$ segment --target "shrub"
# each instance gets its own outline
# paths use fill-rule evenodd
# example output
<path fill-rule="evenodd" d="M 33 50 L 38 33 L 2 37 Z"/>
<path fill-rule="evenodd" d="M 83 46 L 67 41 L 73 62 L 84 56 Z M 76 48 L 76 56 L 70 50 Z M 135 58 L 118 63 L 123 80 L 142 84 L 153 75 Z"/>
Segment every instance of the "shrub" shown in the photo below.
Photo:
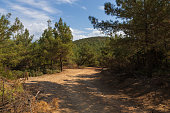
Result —
<path fill-rule="evenodd" d="M 35 74 L 35 76 L 39 76 L 43 75 L 43 72 L 39 71 L 36 71 Z"/>
<path fill-rule="evenodd" d="M 12 75 L 16 78 L 20 78 L 24 77 L 24 72 L 18 70 L 14 70 L 13 72 L 12 70 Z"/>
<path fill-rule="evenodd" d="M 29 74 L 31 77 L 34 77 L 43 75 L 43 72 L 39 71 L 37 71 L 31 70 Z"/>
<path fill-rule="evenodd" d="M 49 69 L 46 69 L 46 74 L 53 74 L 53 71 Z"/>
<path fill-rule="evenodd" d="M 52 70 L 52 72 L 53 74 L 62 72 L 59 70 Z"/>

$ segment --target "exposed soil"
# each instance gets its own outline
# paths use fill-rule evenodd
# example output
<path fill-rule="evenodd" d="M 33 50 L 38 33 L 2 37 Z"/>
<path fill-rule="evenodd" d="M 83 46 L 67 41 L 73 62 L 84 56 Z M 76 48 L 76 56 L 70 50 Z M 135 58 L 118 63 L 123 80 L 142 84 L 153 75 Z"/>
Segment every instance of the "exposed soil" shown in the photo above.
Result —
<path fill-rule="evenodd" d="M 61 73 L 49 75 L 45 75 L 38 77 L 30 77 L 28 81 L 26 83 L 26 88 L 30 90 L 33 95 L 36 95 L 37 92 L 40 91 L 39 95 L 37 97 L 38 100 L 42 100 L 47 102 L 50 103 L 54 98 L 58 98 L 59 106 L 60 107 L 56 110 L 52 112 L 55 113 L 153 113 L 158 113 L 169 112 L 168 108 L 164 107 L 163 111 L 155 109 L 145 107 L 143 102 L 138 100 L 144 100 L 145 97 L 141 97 L 144 95 L 138 96 L 130 96 L 128 95 L 129 93 L 126 94 L 124 90 L 120 85 L 121 89 L 118 88 L 117 83 L 113 84 L 112 83 L 112 87 L 106 83 L 110 80 L 106 79 L 101 79 L 102 74 L 100 73 L 100 69 L 98 68 L 85 68 L 83 69 L 67 69 L 65 70 Z M 137 92 L 134 91 L 135 95 Z M 140 98 L 142 99 L 137 99 Z"/>

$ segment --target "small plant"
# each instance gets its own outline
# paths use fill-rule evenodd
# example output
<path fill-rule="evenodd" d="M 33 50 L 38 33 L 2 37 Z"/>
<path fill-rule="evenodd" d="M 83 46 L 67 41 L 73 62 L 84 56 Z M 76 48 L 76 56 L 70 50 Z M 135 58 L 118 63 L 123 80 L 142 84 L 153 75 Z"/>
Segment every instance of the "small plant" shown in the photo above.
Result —
<path fill-rule="evenodd" d="M 34 112 L 37 113 L 50 113 L 57 110 L 59 106 L 58 101 L 58 100 L 59 99 L 55 98 L 49 103 L 48 103 L 44 101 L 37 102 L 34 109 L 35 109 Z"/>
<path fill-rule="evenodd" d="M 12 75 L 16 78 L 22 78 L 24 74 L 24 72 L 18 70 L 14 70 L 13 72 L 12 70 Z"/>

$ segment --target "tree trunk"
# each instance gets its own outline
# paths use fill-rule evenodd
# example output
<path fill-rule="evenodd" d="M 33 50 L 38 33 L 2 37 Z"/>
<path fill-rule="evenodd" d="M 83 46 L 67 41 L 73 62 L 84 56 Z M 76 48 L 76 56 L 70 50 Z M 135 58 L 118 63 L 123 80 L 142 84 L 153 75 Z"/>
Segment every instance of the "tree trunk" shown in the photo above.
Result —
<path fill-rule="evenodd" d="M 60 57 L 60 70 L 62 73 L 63 69 L 63 62 L 61 56 Z"/>
<path fill-rule="evenodd" d="M 51 70 L 53 70 L 53 60 L 51 60 Z"/>

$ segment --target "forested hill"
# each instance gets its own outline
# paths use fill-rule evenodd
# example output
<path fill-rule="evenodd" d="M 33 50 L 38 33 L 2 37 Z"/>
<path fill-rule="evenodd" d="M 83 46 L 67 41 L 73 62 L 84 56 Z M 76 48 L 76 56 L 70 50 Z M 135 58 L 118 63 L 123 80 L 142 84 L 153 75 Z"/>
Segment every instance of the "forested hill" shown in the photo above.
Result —
<path fill-rule="evenodd" d="M 97 37 L 91 37 L 78 40 L 74 41 L 73 44 L 74 42 L 74 47 L 73 49 L 75 57 L 76 64 L 80 65 L 93 66 L 98 66 L 100 65 L 101 53 L 102 49 L 106 46 L 110 39 L 108 38 L 110 37 L 103 37 L 99 36 Z"/>
<path fill-rule="evenodd" d="M 102 47 L 103 48 L 106 44 L 107 43 L 109 42 L 109 37 L 103 37 L 99 36 L 97 37 L 91 37 L 77 40 L 73 42 L 76 46 L 80 47 L 84 45 L 90 46 L 94 51 L 94 52 L 98 52 L 99 53 Z"/>

